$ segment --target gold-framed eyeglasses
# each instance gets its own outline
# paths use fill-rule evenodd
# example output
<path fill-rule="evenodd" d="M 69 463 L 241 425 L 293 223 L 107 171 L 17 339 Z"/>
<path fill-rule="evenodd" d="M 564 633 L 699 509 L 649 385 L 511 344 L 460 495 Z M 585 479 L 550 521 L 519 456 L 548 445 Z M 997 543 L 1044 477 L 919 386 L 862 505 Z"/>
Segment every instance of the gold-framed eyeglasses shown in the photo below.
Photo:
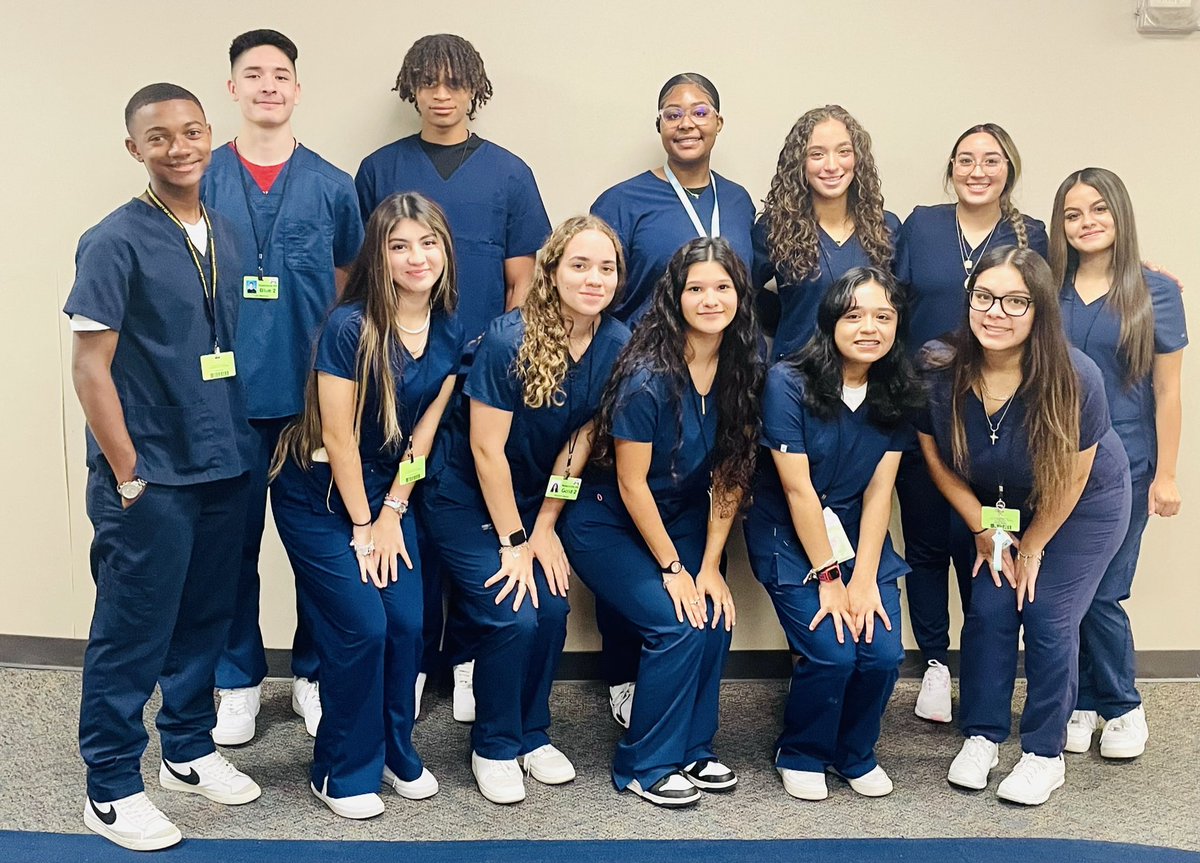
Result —
<path fill-rule="evenodd" d="M 973 172 L 976 166 L 980 167 L 987 176 L 995 176 L 1009 161 L 1005 158 L 997 155 L 989 155 L 977 160 L 966 153 L 953 158 L 951 163 L 955 173 L 962 175 L 967 175 Z"/>

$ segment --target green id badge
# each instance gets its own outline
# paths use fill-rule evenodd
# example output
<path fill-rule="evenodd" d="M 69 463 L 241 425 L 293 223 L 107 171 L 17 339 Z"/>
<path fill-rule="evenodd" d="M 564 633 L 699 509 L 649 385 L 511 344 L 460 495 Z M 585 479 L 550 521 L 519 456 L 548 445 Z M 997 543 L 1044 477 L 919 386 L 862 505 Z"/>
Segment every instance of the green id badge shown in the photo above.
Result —
<path fill-rule="evenodd" d="M 400 466 L 399 474 L 402 485 L 418 481 L 424 479 L 426 475 L 426 457 L 423 455 L 418 457 L 402 460 Z"/>
<path fill-rule="evenodd" d="M 581 479 L 560 475 L 552 475 L 549 480 L 545 496 L 552 499 L 571 501 L 577 500 L 581 487 Z"/>
<path fill-rule="evenodd" d="M 248 299 L 269 300 L 277 300 L 279 296 L 279 277 L 267 276 L 252 276 L 248 275 L 243 277 L 243 297 Z"/>
<path fill-rule="evenodd" d="M 236 376 L 234 354 L 231 350 L 201 356 L 200 361 L 202 380 L 206 381 L 217 380 Z"/>
<path fill-rule="evenodd" d="M 990 530 L 997 529 L 1011 532 L 1020 530 L 1020 511 L 1016 509 L 993 507 L 981 507 L 982 528 Z"/>

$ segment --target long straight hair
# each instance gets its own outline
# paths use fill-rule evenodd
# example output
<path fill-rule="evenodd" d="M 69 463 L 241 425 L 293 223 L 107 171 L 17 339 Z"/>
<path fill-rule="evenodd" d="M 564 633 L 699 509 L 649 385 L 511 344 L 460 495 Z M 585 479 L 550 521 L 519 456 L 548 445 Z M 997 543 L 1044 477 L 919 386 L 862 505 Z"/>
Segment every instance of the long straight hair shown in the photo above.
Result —
<path fill-rule="evenodd" d="M 1032 298 L 1033 325 L 1021 355 L 1022 384 L 1014 396 L 1023 398 L 1026 410 L 1024 430 L 1033 465 L 1034 485 L 1031 504 L 1059 501 L 1070 486 L 1079 449 L 1081 389 L 1062 324 L 1055 284 L 1048 264 L 1036 251 L 1003 245 L 985 253 L 969 280 L 968 293 L 984 272 L 1009 265 L 1019 273 Z M 953 365 L 953 394 L 951 406 L 952 452 L 955 470 L 965 477 L 970 463 L 964 420 L 967 401 L 973 390 L 981 384 L 984 352 L 967 321 Z M 967 317 L 970 313 L 969 304 L 964 301 Z"/>
<path fill-rule="evenodd" d="M 1011 136 L 998 124 L 988 122 L 974 126 L 964 131 L 956 140 L 951 150 L 944 177 L 944 182 L 947 189 L 951 188 L 955 159 L 959 146 L 965 138 L 978 133 L 988 134 L 995 139 L 1007 161 L 1007 169 L 1006 180 L 999 201 L 1002 216 L 1012 225 L 1019 248 L 1028 248 L 1028 233 L 1024 218 L 1013 201 L 1013 190 L 1020 177 L 1022 164 L 1020 155 Z"/>
<path fill-rule="evenodd" d="M 389 257 L 389 236 L 402 220 L 414 220 L 435 235 L 443 250 L 444 268 L 430 295 L 431 314 L 453 312 L 457 302 L 456 273 L 451 235 L 445 215 L 435 203 L 416 193 L 397 193 L 384 200 L 372 214 L 368 222 L 363 243 L 351 269 L 345 289 L 332 308 L 358 304 L 363 306 L 361 331 L 356 356 L 354 424 L 354 439 L 360 439 L 368 387 L 374 384 L 379 406 L 377 419 L 384 433 L 384 445 L 397 449 L 411 429 L 401 429 L 396 396 L 396 369 L 402 361 L 399 315 L 401 289 L 393 282 Z M 312 453 L 324 445 L 318 395 L 317 376 L 315 369 L 307 377 L 304 410 L 281 434 L 273 459 L 270 476 L 275 477 L 288 457 L 306 469 L 311 466 Z"/>
<path fill-rule="evenodd" d="M 1079 254 L 1067 241 L 1065 231 L 1065 197 L 1074 186 L 1080 184 L 1092 187 L 1108 206 L 1116 232 L 1109 269 L 1109 291 L 1104 303 L 1117 314 L 1120 324 L 1119 348 L 1125 362 L 1125 385 L 1131 387 L 1151 372 L 1154 358 L 1154 322 L 1152 302 L 1143 274 L 1133 207 L 1126 186 L 1116 174 L 1103 168 L 1089 167 L 1071 173 L 1059 187 L 1054 198 L 1049 243 L 1049 261 L 1055 284 L 1062 286 L 1079 265 Z"/>

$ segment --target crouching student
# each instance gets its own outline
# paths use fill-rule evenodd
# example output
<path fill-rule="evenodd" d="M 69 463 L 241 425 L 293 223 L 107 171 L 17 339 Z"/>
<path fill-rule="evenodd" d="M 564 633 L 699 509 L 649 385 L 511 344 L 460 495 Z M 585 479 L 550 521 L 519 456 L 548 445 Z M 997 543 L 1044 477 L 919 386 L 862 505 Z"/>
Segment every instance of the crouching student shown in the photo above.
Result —
<path fill-rule="evenodd" d="M 385 805 L 377 793 L 382 782 L 407 799 L 423 799 L 438 792 L 438 784 L 412 747 L 411 735 L 415 714 L 414 690 L 422 649 L 422 581 L 415 520 L 407 505 L 415 483 L 422 479 L 441 416 L 451 395 L 462 346 L 462 331 L 453 315 L 456 299 L 453 248 L 445 216 L 435 204 L 416 194 L 396 194 L 384 200 L 369 219 L 364 242 L 342 295 L 322 328 L 302 415 L 282 433 L 274 464 L 273 506 L 280 535 L 296 574 L 303 607 L 311 610 L 314 640 L 322 672 L 322 719 L 317 731 L 311 775 L 311 791 L 336 814 L 355 820 L 382 814 Z"/>
<path fill-rule="evenodd" d="M 232 616 L 253 443 L 233 353 L 239 301 L 235 270 L 223 266 L 237 257 L 233 230 L 201 204 L 198 185 L 211 156 L 211 131 L 197 97 L 175 84 L 154 84 L 137 91 L 126 106 L 127 151 L 147 168 L 149 187 L 84 234 L 77 250 L 75 282 L 64 309 L 73 328 L 73 382 L 87 421 L 87 511 L 95 532 L 90 552 L 97 598 L 84 660 L 80 714 L 80 750 L 88 769 L 84 825 L 117 844 L 133 850 L 157 850 L 180 842 L 181 833 L 145 794 L 139 763 L 147 741 L 141 713 L 158 683 L 163 703 L 157 718 L 163 756 L 158 778 L 163 789 L 198 794 L 223 804 L 244 804 L 260 797 L 260 787 L 217 752 L 211 735 L 216 720 L 212 694 L 216 665 Z"/>
<path fill-rule="evenodd" d="M 920 387 L 902 345 L 904 310 L 901 296 L 888 272 L 872 267 L 855 267 L 828 288 L 817 310 L 816 331 L 809 343 L 770 368 L 763 397 L 763 444 L 770 458 L 760 458 L 754 486 L 755 503 L 744 526 L 752 570 L 769 593 L 795 659 L 782 732 L 776 744 L 776 765 L 787 793 L 802 800 L 827 798 L 826 770 L 832 770 L 862 796 L 877 797 L 891 793 L 894 784 L 874 756 L 882 718 L 903 661 L 898 578 L 910 570 L 892 546 L 888 533 L 893 489 L 901 455 L 914 432 L 905 415 L 920 404 Z"/>

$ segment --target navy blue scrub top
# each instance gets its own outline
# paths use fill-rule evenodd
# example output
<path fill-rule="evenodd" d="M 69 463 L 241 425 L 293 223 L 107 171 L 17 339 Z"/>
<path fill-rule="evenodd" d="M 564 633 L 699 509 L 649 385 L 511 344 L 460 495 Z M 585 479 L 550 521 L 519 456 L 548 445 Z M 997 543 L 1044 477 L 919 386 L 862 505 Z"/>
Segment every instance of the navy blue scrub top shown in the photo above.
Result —
<path fill-rule="evenodd" d="M 206 381 L 201 379 L 200 356 L 213 353 L 213 338 L 200 278 L 183 231 L 151 203 L 134 198 L 82 235 L 76 254 L 76 278 L 63 312 L 87 317 L 120 333 L 110 371 L 138 457 L 137 474 L 154 485 L 189 485 L 236 477 L 251 468 L 256 439 L 247 421 L 236 332 L 240 301 L 240 277 L 229 264 L 239 259 L 233 227 L 217 213 L 210 213 L 217 256 L 218 281 L 215 294 L 217 334 L 223 350 L 233 350 L 240 369 L 237 377 Z M 94 471 L 107 463 L 89 428 L 86 433 L 88 467 Z M 210 278 L 212 249 L 200 260 Z"/>
<path fill-rule="evenodd" d="M 626 258 L 628 278 L 624 290 L 611 314 L 633 327 L 650 307 L 655 283 L 666 270 L 671 258 L 680 247 L 699 235 L 669 182 L 659 178 L 651 171 L 646 171 L 609 189 L 600 195 L 591 207 L 591 213 L 605 220 L 619 236 Z M 753 259 L 751 232 L 755 211 L 753 201 L 743 187 L 713 172 L 716 179 L 716 196 L 720 203 L 720 232 L 749 269 Z M 703 226 L 711 228 L 714 197 L 711 185 L 692 204 Z"/>
<path fill-rule="evenodd" d="M 769 252 L 770 221 L 764 216 L 755 223 L 752 233 L 754 256 L 752 279 L 755 290 L 761 292 L 772 279 L 776 280 L 780 314 L 772 350 L 775 361 L 804 346 L 815 332 L 817 312 L 821 300 L 831 285 L 851 268 L 869 266 L 871 262 L 856 232 L 839 246 L 818 224 L 818 272 L 798 283 L 784 278 L 782 284 Z M 894 249 L 899 237 L 901 222 L 892 212 L 884 211 L 884 220 Z"/>
<path fill-rule="evenodd" d="M 383 200 L 396 192 L 417 192 L 438 203 L 447 216 L 454 244 L 459 300 L 457 311 L 468 343 L 484 332 L 491 320 L 504 313 L 506 289 L 503 264 L 506 259 L 534 255 L 550 233 L 550 224 L 532 172 L 520 158 L 490 141 L 484 141 L 448 179 L 443 179 L 422 147 L 418 134 L 391 143 L 364 158 L 354 179 L 364 223 Z"/>
<path fill-rule="evenodd" d="M 1020 508 L 1022 530 L 1028 527 L 1033 513 L 1026 505 L 1034 484 L 1032 458 L 1024 426 L 1026 413 L 1023 397 L 1017 395 L 1001 423 L 996 444 L 992 444 L 982 402 L 973 392 L 966 397 L 963 417 L 970 462 L 965 479 L 983 506 L 995 506 L 999 484 L 1004 486 L 1003 498 L 1008 508 Z M 1081 385 L 1080 434 L 1079 451 L 1099 444 L 1088 480 L 1071 518 L 1087 511 L 1091 505 L 1102 505 L 1104 496 L 1120 489 L 1129 469 L 1124 449 L 1111 424 L 1103 379 L 1097 365 L 1081 351 L 1072 347 L 1069 351 Z M 931 373 L 928 407 L 918 419 L 918 430 L 935 438 L 942 461 L 953 471 L 950 416 L 953 372 L 948 368 Z M 998 412 L 992 415 L 993 422 L 1000 418 Z"/>
<path fill-rule="evenodd" d="M 715 385 L 703 402 L 689 378 L 683 382 L 680 397 L 674 396 L 671 378 L 642 367 L 619 383 L 613 412 L 612 435 L 614 439 L 652 444 L 652 454 L 646 480 L 656 502 L 662 522 L 670 535 L 678 537 L 706 531 L 709 516 L 711 476 L 715 459 L 718 411 Z M 615 467 L 590 468 L 584 479 L 598 486 L 614 517 L 613 526 L 632 527 L 632 522 L 619 496 Z"/>
<path fill-rule="evenodd" d="M 901 227 L 895 270 L 898 280 L 907 288 L 909 326 L 908 351 L 913 355 L 928 341 L 961 328 L 966 319 L 965 279 L 954 204 L 916 207 Z M 1024 219 L 1030 248 L 1045 257 L 1049 247 L 1043 222 L 1025 215 Z M 1016 244 L 1016 236 L 1008 219 L 1002 219 L 988 244 L 988 249 Z M 976 265 L 981 255 L 973 255 Z"/>
<path fill-rule="evenodd" d="M 427 345 L 420 357 L 414 358 L 402 344 L 396 345 L 393 351 L 392 366 L 396 381 L 396 400 L 403 440 L 397 448 L 384 447 L 385 435 L 379 416 L 379 402 L 377 386 L 373 380 L 368 383 L 359 442 L 361 461 L 379 465 L 394 473 L 410 442 L 413 429 L 440 391 L 446 379 L 457 371 L 463 340 L 461 327 L 455 316 L 442 311 L 432 313 Z M 357 379 L 357 354 L 362 330 L 363 308 L 361 302 L 336 307 L 331 313 L 319 339 L 314 369 L 352 382 Z"/>
<path fill-rule="evenodd" d="M 769 368 L 763 398 L 763 433 L 753 489 L 754 503 L 747 517 L 747 535 L 768 531 L 794 545 L 806 570 L 812 567 L 797 534 L 771 451 L 807 454 L 811 481 L 823 505 L 835 511 L 854 547 L 858 545 L 864 494 L 883 456 L 889 452 L 901 452 L 910 447 L 915 431 L 906 421 L 890 429 L 871 421 L 869 407 L 865 402 L 855 411 L 843 403 L 838 405 L 838 416 L 831 420 L 819 418 L 804 403 L 805 377 L 789 363 L 780 362 Z M 886 537 L 876 579 L 881 583 L 893 581 L 910 570 Z M 852 572 L 853 559 L 842 567 Z"/>
<path fill-rule="evenodd" d="M 263 275 L 279 277 L 280 289 L 278 300 L 243 299 L 239 322 L 238 376 L 246 391 L 248 415 L 253 419 L 291 417 L 303 410 L 304 391 L 317 330 L 335 298 L 334 268 L 351 265 L 363 240 L 363 226 L 351 177 L 299 144 L 267 194 L 263 193 L 241 162 L 233 146 L 226 144 L 213 152 L 211 164 L 201 183 L 201 199 L 231 222 L 242 239 L 243 257 L 226 262 L 240 297 L 242 276 L 259 274 L 256 239 L 263 244 Z"/>
<path fill-rule="evenodd" d="M 540 508 L 554 463 L 570 436 L 593 418 L 617 356 L 631 334 L 621 322 L 604 314 L 589 347 L 578 362 L 569 359 L 561 403 L 534 409 L 525 406 L 522 382 L 516 373 L 516 357 L 524 338 L 525 326 L 519 310 L 513 310 L 494 320 L 476 349 L 473 363 L 446 434 L 435 449 L 432 470 L 440 493 L 488 511 L 480 488 L 470 443 L 470 399 L 513 414 L 505 447 L 516 503 L 523 519 L 532 518 Z M 572 464 L 571 475 L 579 476 L 579 466 Z"/>
<path fill-rule="evenodd" d="M 1064 325 L 1071 343 L 1088 355 L 1099 367 L 1103 379 L 1113 425 L 1125 448 L 1130 461 L 1132 478 L 1137 479 L 1153 475 L 1157 461 L 1157 440 L 1152 372 L 1130 386 L 1126 385 L 1127 362 L 1120 349 L 1120 319 L 1106 303 L 1107 295 L 1085 305 L 1074 288 L 1074 273 L 1069 273 L 1060 294 Z M 1170 354 L 1182 349 L 1188 344 L 1186 322 L 1181 293 L 1177 283 L 1162 275 L 1143 268 L 1143 274 L 1153 305 L 1155 354 Z"/>

